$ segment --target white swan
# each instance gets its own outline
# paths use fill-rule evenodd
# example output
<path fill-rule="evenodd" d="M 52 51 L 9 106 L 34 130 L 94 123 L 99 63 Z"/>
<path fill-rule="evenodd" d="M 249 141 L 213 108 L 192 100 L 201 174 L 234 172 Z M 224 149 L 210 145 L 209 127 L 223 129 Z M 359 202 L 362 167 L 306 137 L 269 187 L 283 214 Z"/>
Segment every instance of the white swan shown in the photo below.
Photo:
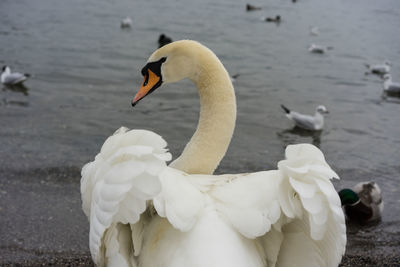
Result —
<path fill-rule="evenodd" d="M 30 78 L 30 74 L 24 74 L 17 72 L 11 72 L 11 70 L 9 66 L 3 66 L 2 71 L 0 78 L 1 83 L 5 84 L 6 85 L 15 85 L 22 84 L 29 76 Z"/>
<path fill-rule="evenodd" d="M 235 126 L 236 110 L 235 95 L 228 73 L 213 52 L 195 41 L 184 40 L 171 43 L 155 51 L 142 71 L 144 80 L 132 103 L 134 105 L 163 84 L 176 82 L 187 77 L 192 80 L 198 89 L 201 105 L 200 118 L 196 131 L 180 156 L 167 167 L 166 163 L 171 157 L 166 148 L 166 142 L 158 135 L 150 131 L 121 129 L 106 140 L 95 160 L 85 165 L 82 170 L 81 191 L 84 211 L 90 221 L 90 249 L 94 262 L 99 266 L 183 267 L 192 266 L 222 267 L 267 266 L 338 266 L 345 249 L 346 235 L 344 216 L 339 197 L 329 179 L 338 177 L 325 161 L 323 154 L 316 147 L 307 144 L 288 146 L 286 150 L 286 159 L 279 162 L 277 170 L 243 174 L 212 175 L 227 150 Z"/>
<path fill-rule="evenodd" d="M 318 131 L 323 129 L 324 123 L 324 118 L 323 114 L 325 114 L 329 113 L 325 106 L 321 105 L 317 106 L 315 110 L 315 114 L 313 116 L 309 115 L 302 114 L 294 111 L 289 110 L 288 108 L 283 105 L 281 105 L 282 109 L 286 112 L 286 116 L 295 123 L 295 125 L 301 128 L 308 130 L 314 130 Z"/>

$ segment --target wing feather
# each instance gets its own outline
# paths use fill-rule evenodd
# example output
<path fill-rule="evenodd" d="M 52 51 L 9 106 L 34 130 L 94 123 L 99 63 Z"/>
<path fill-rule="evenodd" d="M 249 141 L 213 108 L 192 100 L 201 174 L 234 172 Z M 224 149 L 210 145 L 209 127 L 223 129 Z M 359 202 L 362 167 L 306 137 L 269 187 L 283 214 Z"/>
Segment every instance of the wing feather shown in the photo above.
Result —
<path fill-rule="evenodd" d="M 279 193 L 279 202 L 282 212 L 282 216 L 277 222 L 277 227 L 273 227 L 271 231 L 261 238 L 266 253 L 267 261 L 272 266 L 322 266 L 338 266 L 345 251 L 346 239 L 346 230 L 343 211 L 341 209 L 340 199 L 329 179 L 340 178 L 327 164 L 321 151 L 317 148 L 308 144 L 288 146 L 286 150 L 286 159 L 279 162 L 278 167 L 281 177 L 278 187 Z M 270 240 L 275 240 L 272 245 Z"/>
<path fill-rule="evenodd" d="M 166 142 L 159 136 L 153 132 L 142 130 L 129 130 L 126 128 L 121 128 L 106 140 L 95 160 L 85 165 L 82 170 L 81 189 L 83 210 L 90 220 L 89 244 L 92 257 L 97 265 L 122 266 L 133 265 L 133 244 L 140 244 L 141 240 L 133 240 L 140 237 L 140 217 L 147 207 L 146 203 L 160 192 L 161 186 L 159 175 L 166 167 L 166 160 L 170 160 L 171 156 L 165 148 Z M 135 225 L 138 229 L 130 225 Z"/>

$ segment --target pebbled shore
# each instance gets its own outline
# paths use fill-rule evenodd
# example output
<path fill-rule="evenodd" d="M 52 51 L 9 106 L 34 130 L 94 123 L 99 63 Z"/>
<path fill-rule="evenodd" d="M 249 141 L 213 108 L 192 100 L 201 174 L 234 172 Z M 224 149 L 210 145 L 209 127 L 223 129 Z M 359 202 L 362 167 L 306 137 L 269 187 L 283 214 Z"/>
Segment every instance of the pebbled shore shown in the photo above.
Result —
<path fill-rule="evenodd" d="M 88 222 L 81 209 L 81 204 L 79 188 L 80 174 L 80 167 L 63 167 L 26 171 L 0 170 L 0 266 L 93 266 L 88 249 Z M 348 244 L 345 256 L 340 266 L 400 266 L 400 232 L 397 222 L 382 222 L 387 230 L 383 230 L 376 225 L 361 227 L 354 225 L 348 226 Z"/>

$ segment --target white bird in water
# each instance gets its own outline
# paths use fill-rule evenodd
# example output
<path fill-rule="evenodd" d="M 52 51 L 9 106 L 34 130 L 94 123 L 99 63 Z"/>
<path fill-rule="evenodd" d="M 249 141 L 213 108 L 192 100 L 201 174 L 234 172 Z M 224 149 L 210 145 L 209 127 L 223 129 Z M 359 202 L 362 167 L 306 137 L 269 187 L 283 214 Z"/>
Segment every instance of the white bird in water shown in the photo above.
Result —
<path fill-rule="evenodd" d="M 390 94 L 400 94 L 400 83 L 394 82 L 393 82 L 390 74 L 385 74 L 383 78 L 384 79 L 383 88 L 385 93 Z"/>
<path fill-rule="evenodd" d="M 386 61 L 382 64 L 378 64 L 374 65 L 366 64 L 365 65 L 368 69 L 370 73 L 380 75 L 384 75 L 389 73 L 390 72 L 390 68 L 391 64 L 389 61 Z"/>
<path fill-rule="evenodd" d="M 310 31 L 311 35 L 318 36 L 319 34 L 319 28 L 315 26 L 311 26 L 313 27 L 310 27 Z"/>
<path fill-rule="evenodd" d="M 324 46 L 313 44 L 311 44 L 308 49 L 309 52 L 313 53 L 322 54 L 326 52 L 328 50 L 334 49 L 332 47 L 328 46 Z"/>
<path fill-rule="evenodd" d="M 0 78 L 2 83 L 6 85 L 16 85 L 21 84 L 31 75 L 26 73 L 24 74 L 17 72 L 11 72 L 11 70 L 9 66 L 4 66 L 2 69 L 1 77 Z"/>
<path fill-rule="evenodd" d="M 322 130 L 322 129 L 324 125 L 324 118 L 323 114 L 325 114 L 329 113 L 325 106 L 321 105 L 317 107 L 314 115 L 307 115 L 292 111 L 283 105 L 280 106 L 284 109 L 285 113 L 286 111 L 286 116 L 295 123 L 298 127 L 309 130 Z"/>
<path fill-rule="evenodd" d="M 84 211 L 90 221 L 89 244 L 93 261 L 97 266 L 122 267 L 155 267 L 221 266 L 238 267 L 296 266 L 300 267 L 321 266 L 338 266 L 346 248 L 346 231 L 345 220 L 339 197 L 330 180 L 339 177 L 328 165 L 322 152 L 311 144 L 289 145 L 286 149 L 286 159 L 279 162 L 276 170 L 240 174 L 212 175 L 226 153 L 234 131 L 236 118 L 236 98 L 228 72 L 213 52 L 196 41 L 182 40 L 163 46 L 151 55 L 142 69 L 144 79 L 132 102 L 134 106 L 163 85 L 190 78 L 197 87 L 200 100 L 200 117 L 194 134 L 180 156 L 167 166 L 172 157 L 168 152 L 166 141 L 156 133 L 146 130 L 129 130 L 123 127 L 105 141 L 98 155 L 82 168 L 81 191 Z M 179 120 L 172 125 L 178 132 Z"/>
<path fill-rule="evenodd" d="M 121 22 L 121 28 L 131 28 L 132 24 L 132 19 L 129 17 L 124 18 Z"/>

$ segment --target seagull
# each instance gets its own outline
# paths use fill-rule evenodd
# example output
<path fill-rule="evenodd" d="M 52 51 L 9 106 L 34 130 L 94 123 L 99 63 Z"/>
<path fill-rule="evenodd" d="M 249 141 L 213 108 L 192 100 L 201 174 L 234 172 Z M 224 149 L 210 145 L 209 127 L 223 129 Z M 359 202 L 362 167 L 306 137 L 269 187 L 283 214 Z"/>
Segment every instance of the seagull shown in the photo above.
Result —
<path fill-rule="evenodd" d="M 311 35 L 316 36 L 320 35 L 319 34 L 319 28 L 315 26 L 311 26 L 313 27 L 310 27 L 310 31 Z"/>
<path fill-rule="evenodd" d="M 121 28 L 131 28 L 132 24 L 132 19 L 129 17 L 124 18 L 121 22 Z"/>
<path fill-rule="evenodd" d="M 317 53 L 322 54 L 326 52 L 328 50 L 334 49 L 332 47 L 328 46 L 324 46 L 313 44 L 311 44 L 308 49 L 309 52 L 313 53 Z"/>
<path fill-rule="evenodd" d="M 379 75 L 384 75 L 389 73 L 390 72 L 390 68 L 391 64 L 389 61 L 386 61 L 382 64 L 372 65 L 372 66 L 369 64 L 365 64 L 365 65 L 369 70 L 371 73 Z"/>
<path fill-rule="evenodd" d="M 15 85 L 22 84 L 27 78 L 31 76 L 31 75 L 26 73 L 24 74 L 17 72 L 12 73 L 10 67 L 8 66 L 3 66 L 1 75 L 0 79 L 2 84 L 3 83 L 5 85 Z"/>
<path fill-rule="evenodd" d="M 383 86 L 384 92 L 386 92 L 388 94 L 400 94 L 400 83 L 394 82 L 393 82 L 390 74 L 385 74 L 383 77 L 384 81 Z"/>
<path fill-rule="evenodd" d="M 321 105 L 319 105 L 316 109 L 314 116 L 302 114 L 294 111 L 289 110 L 288 108 L 283 105 L 281 105 L 282 109 L 286 112 L 286 116 L 295 123 L 298 127 L 309 130 L 316 130 L 314 131 L 322 130 L 324 123 L 324 119 L 323 114 L 325 114 L 329 113 L 325 106 Z"/>
<path fill-rule="evenodd" d="M 159 37 L 158 41 L 159 45 L 159 49 L 160 48 L 163 46 L 172 42 L 172 38 L 169 37 L 164 34 L 161 34 Z"/>

